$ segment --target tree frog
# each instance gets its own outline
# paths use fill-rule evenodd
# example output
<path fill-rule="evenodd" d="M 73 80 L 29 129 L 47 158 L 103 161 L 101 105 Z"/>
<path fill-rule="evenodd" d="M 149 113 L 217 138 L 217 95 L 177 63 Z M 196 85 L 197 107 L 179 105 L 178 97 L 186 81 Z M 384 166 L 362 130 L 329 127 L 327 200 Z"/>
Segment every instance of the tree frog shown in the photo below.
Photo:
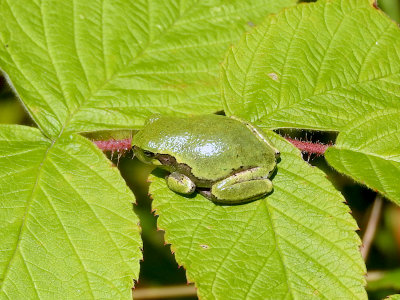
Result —
<path fill-rule="evenodd" d="M 166 179 L 167 185 L 172 191 L 183 194 L 191 194 L 197 189 L 202 195 L 217 203 L 224 204 L 232 204 L 248 202 L 259 198 L 271 192 L 274 184 L 268 179 L 276 166 L 280 153 L 262 131 L 250 123 L 237 118 L 218 115 L 202 115 L 186 117 L 166 116 L 156 115 L 149 118 L 143 129 L 137 132 L 133 139 L 133 150 L 138 159 L 144 162 L 158 166 L 170 172 Z"/>

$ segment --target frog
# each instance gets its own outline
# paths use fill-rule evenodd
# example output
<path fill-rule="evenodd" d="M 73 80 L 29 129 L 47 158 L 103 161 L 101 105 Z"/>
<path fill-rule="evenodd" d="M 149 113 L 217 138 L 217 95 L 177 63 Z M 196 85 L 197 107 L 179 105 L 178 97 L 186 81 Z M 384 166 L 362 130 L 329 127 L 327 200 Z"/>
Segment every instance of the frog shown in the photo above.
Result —
<path fill-rule="evenodd" d="M 259 128 L 247 121 L 234 116 L 228 116 L 213 114 L 203 115 L 180 116 L 154 115 L 148 118 L 143 128 L 133 136 L 132 141 L 134 155 L 141 161 L 161 168 L 167 171 L 166 182 L 169 189 L 179 194 L 190 195 L 197 191 L 206 198 L 218 204 L 225 204 L 229 205 L 245 203 L 259 199 L 273 191 L 273 184 L 270 178 L 276 168 L 280 153 L 265 133 Z"/>

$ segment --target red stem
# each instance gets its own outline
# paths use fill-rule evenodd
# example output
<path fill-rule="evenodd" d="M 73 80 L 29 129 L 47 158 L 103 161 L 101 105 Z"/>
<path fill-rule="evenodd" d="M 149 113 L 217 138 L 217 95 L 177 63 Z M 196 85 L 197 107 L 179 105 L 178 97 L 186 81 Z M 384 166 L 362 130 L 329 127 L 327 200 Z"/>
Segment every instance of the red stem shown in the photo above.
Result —
<path fill-rule="evenodd" d="M 316 143 L 304 141 L 296 140 L 297 139 L 286 138 L 286 140 L 287 140 L 300 150 L 307 153 L 311 154 L 315 154 L 319 156 L 324 154 L 329 145 L 322 144 L 320 143 Z"/>
<path fill-rule="evenodd" d="M 126 139 L 119 140 L 111 139 L 103 141 L 101 141 L 103 140 L 93 141 L 97 146 L 99 148 L 103 151 L 120 152 L 124 152 L 129 150 L 132 146 L 132 141 L 131 137 Z"/>

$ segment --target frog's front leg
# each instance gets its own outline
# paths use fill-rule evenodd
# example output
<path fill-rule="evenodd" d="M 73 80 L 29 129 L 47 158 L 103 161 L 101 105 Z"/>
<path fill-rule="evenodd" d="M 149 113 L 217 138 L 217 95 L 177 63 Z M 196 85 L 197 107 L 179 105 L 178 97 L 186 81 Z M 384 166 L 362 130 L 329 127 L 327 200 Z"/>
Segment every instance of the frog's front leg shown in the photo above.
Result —
<path fill-rule="evenodd" d="M 195 190 L 196 186 L 192 180 L 188 177 L 185 175 L 178 172 L 173 172 L 166 177 L 166 182 L 169 188 L 170 189 L 175 192 L 183 194 L 192 194 Z"/>
<path fill-rule="evenodd" d="M 248 202 L 249 201 L 254 200 L 272 191 L 273 187 L 272 183 L 268 178 L 270 170 L 260 167 L 256 167 L 235 174 L 215 183 L 211 188 L 211 199 L 215 202 L 229 204 Z"/>

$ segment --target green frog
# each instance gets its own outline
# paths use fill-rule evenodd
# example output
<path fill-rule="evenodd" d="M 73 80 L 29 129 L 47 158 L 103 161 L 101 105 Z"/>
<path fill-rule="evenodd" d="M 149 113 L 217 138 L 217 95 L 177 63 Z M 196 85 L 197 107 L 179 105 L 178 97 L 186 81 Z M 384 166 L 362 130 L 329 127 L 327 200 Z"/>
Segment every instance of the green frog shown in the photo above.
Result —
<path fill-rule="evenodd" d="M 280 153 L 262 131 L 248 122 L 237 118 L 218 115 L 201 115 L 186 117 L 166 116 L 156 115 L 149 118 L 143 129 L 137 132 L 132 141 L 134 154 L 142 161 L 165 169 L 170 173 L 166 178 L 166 183 L 172 191 L 182 194 L 192 194 L 196 189 L 204 196 L 217 203 L 224 204 L 231 204 L 244 203 L 260 198 L 273 190 L 273 184 L 269 178 L 276 167 Z"/>

